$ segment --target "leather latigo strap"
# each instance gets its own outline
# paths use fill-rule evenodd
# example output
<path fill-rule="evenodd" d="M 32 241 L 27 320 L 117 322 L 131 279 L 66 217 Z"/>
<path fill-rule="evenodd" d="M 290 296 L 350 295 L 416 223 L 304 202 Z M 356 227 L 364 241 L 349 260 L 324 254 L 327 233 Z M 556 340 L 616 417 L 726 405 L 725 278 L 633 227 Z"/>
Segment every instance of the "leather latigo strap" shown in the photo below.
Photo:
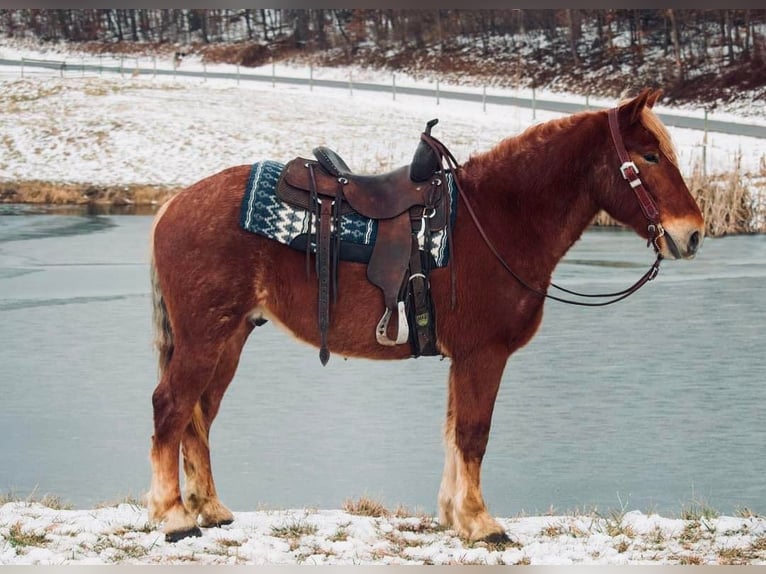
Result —
<path fill-rule="evenodd" d="M 327 339 L 330 321 L 329 313 L 330 301 L 331 260 L 332 206 L 331 201 L 325 199 L 321 201 L 319 224 L 317 258 L 319 287 L 318 302 L 318 323 L 320 334 L 320 361 L 325 366 L 330 356 Z"/>
<path fill-rule="evenodd" d="M 439 354 L 436 344 L 436 319 L 433 309 L 428 282 L 428 278 L 421 264 L 421 253 L 418 242 L 417 237 L 412 236 L 412 250 L 410 262 L 410 273 L 408 281 L 408 286 L 410 295 L 411 321 L 414 327 L 411 331 L 411 344 L 413 351 L 413 356 L 431 356 Z"/>

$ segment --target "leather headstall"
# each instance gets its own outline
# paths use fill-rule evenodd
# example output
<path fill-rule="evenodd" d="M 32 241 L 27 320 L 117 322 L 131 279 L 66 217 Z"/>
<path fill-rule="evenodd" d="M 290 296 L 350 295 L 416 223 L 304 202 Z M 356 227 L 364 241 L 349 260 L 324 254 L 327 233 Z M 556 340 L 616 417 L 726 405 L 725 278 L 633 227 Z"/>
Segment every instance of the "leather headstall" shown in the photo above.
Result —
<path fill-rule="evenodd" d="M 608 117 L 611 137 L 616 151 L 619 157 L 621 164 L 619 169 L 623 177 L 630 185 L 648 222 L 649 240 L 658 254 L 660 253 L 658 241 L 664 234 L 664 230 L 659 221 L 659 210 L 655 201 L 640 179 L 638 168 L 629 156 L 619 129 L 618 112 L 620 108 L 611 108 L 608 112 Z"/>

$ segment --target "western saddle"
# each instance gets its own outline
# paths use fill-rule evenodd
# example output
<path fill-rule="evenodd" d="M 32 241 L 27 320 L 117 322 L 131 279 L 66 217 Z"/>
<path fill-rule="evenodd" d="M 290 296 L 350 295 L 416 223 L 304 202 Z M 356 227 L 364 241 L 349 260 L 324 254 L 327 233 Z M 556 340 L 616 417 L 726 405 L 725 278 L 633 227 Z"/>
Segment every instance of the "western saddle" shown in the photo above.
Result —
<path fill-rule="evenodd" d="M 318 278 L 318 326 L 320 334 L 320 360 L 324 366 L 329 359 L 327 339 L 330 317 L 330 293 L 335 303 L 337 296 L 337 264 L 340 257 L 341 216 L 353 212 L 377 221 L 377 235 L 367 267 L 368 280 L 382 290 L 385 310 L 376 327 L 376 339 L 381 345 L 392 346 L 410 342 L 413 356 L 437 355 L 435 321 L 430 295 L 428 279 L 431 263 L 431 233 L 445 229 L 451 244 L 449 192 L 442 160 L 444 153 L 451 155 L 429 132 L 439 120 L 435 119 L 428 122 L 410 164 L 380 175 L 366 175 L 353 173 L 344 160 L 334 151 L 324 146 L 313 148 L 315 159 L 295 158 L 286 164 L 277 186 L 277 196 L 285 203 L 309 211 L 309 237 L 306 243 L 306 271 L 310 275 L 310 252 L 316 252 L 315 267 Z M 397 328 L 394 338 L 388 337 L 389 320 L 395 312 L 397 316 Z M 414 333 L 409 329 L 408 314 L 415 327 Z"/>

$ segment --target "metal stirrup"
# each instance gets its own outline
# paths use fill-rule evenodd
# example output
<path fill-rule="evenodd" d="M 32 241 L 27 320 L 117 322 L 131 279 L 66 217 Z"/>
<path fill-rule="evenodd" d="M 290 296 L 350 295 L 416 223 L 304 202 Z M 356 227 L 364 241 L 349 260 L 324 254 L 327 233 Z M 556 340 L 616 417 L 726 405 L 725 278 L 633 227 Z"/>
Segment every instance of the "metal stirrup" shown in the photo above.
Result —
<path fill-rule="evenodd" d="M 387 308 L 386 309 L 376 328 L 376 338 L 378 343 L 385 346 L 392 346 L 406 343 L 409 338 L 409 329 L 406 316 L 405 305 L 403 301 L 399 301 L 397 305 L 398 313 L 398 323 L 397 336 L 396 340 L 390 339 L 387 334 L 387 327 L 392 313 L 391 309 Z"/>

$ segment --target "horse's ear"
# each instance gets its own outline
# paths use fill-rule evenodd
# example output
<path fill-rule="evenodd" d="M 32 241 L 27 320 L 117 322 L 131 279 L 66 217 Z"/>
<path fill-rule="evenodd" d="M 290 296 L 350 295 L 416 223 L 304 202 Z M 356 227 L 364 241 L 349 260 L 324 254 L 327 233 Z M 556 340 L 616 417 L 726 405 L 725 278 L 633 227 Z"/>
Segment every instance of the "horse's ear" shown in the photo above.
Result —
<path fill-rule="evenodd" d="M 662 89 L 657 89 L 652 92 L 649 96 L 646 103 L 647 107 L 653 108 L 657 101 L 662 97 L 663 93 Z"/>
<path fill-rule="evenodd" d="M 654 102 L 652 98 L 653 94 L 653 90 L 646 88 L 638 96 L 620 106 L 620 111 L 629 118 L 629 124 L 633 124 L 640 119 L 643 108 L 648 105 L 650 108 Z"/>

